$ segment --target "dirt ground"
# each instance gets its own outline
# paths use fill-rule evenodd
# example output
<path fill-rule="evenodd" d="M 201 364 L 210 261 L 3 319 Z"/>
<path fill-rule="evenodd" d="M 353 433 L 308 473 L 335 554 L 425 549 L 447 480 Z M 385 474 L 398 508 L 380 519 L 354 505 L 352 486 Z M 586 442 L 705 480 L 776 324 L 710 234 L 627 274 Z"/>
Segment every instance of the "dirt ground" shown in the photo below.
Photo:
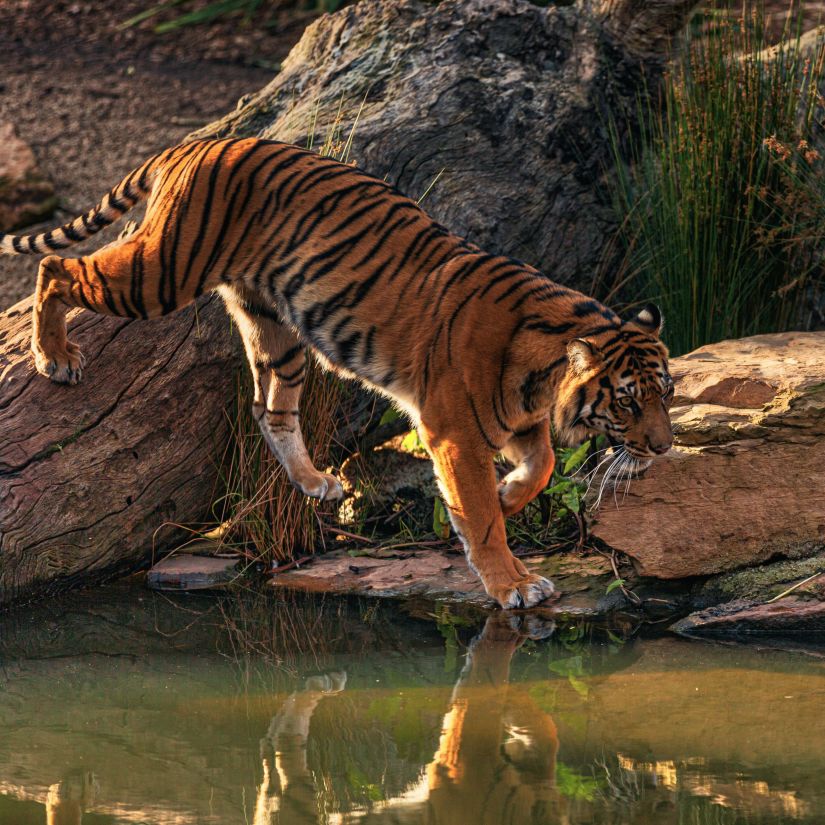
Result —
<path fill-rule="evenodd" d="M 256 23 L 272 21 L 273 26 L 250 25 L 237 18 L 160 35 L 153 31 L 154 20 L 123 30 L 121 23 L 153 4 L 147 0 L 87 0 L 83 2 L 44 0 L 0 0 L 0 121 L 12 121 L 22 139 L 30 144 L 41 168 L 55 184 L 61 207 L 53 221 L 31 228 L 35 232 L 87 210 L 127 172 L 156 151 L 180 141 L 186 134 L 232 109 L 240 96 L 265 86 L 314 14 L 272 11 L 278 3 L 266 4 Z M 1 256 L 0 261 L 0 310 L 32 293 L 39 256 Z M 93 240 L 75 248 L 72 253 L 89 251 L 120 232 L 117 224 Z"/>

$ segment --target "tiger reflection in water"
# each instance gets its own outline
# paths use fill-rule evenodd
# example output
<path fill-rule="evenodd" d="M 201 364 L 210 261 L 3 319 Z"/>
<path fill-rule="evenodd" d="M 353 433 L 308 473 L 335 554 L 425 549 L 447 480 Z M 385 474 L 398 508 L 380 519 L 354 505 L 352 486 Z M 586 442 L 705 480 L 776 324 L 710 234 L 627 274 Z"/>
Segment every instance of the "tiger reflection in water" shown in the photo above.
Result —
<path fill-rule="evenodd" d="M 69 774 L 59 782 L 49 786 L 46 802 L 46 825 L 80 825 L 85 810 L 93 805 L 98 789 L 97 781 L 93 773 L 86 771 Z"/>
<path fill-rule="evenodd" d="M 464 667 L 454 689 L 443 722 L 438 748 L 422 777 L 420 785 L 398 797 L 376 803 L 372 809 L 328 815 L 319 803 L 319 788 L 307 763 L 307 743 L 311 719 L 320 701 L 345 689 L 346 674 L 333 673 L 308 679 L 304 690 L 293 693 L 272 721 L 261 745 L 264 777 L 258 792 L 254 825 L 301 825 L 312 821 L 368 824 L 497 825 L 504 823 L 546 825 L 566 822 L 564 803 L 555 790 L 556 755 L 559 747 L 554 721 L 534 703 L 526 685 L 509 683 L 510 660 L 526 638 L 543 638 L 551 634 L 553 625 L 528 617 L 497 614 L 488 619 L 482 632 L 471 642 Z"/>

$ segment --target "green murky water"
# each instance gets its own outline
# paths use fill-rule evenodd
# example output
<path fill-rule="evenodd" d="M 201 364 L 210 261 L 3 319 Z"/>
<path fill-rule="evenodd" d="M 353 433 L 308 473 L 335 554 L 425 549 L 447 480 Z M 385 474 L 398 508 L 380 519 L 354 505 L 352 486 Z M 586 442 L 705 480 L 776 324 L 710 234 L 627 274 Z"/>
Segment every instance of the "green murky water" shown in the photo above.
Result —
<path fill-rule="evenodd" d="M 404 617 L 396 606 L 330 600 L 287 603 L 268 595 L 228 600 L 162 596 L 121 585 L 0 616 L 0 824 L 141 823 L 156 825 L 359 823 L 449 823 L 453 825 L 545 823 L 683 823 L 825 823 L 825 660 L 813 655 L 657 638 L 621 640 L 595 628 L 558 625 L 548 639 L 550 625 L 513 628 L 507 620 L 468 625 L 442 613 L 439 621 Z"/>

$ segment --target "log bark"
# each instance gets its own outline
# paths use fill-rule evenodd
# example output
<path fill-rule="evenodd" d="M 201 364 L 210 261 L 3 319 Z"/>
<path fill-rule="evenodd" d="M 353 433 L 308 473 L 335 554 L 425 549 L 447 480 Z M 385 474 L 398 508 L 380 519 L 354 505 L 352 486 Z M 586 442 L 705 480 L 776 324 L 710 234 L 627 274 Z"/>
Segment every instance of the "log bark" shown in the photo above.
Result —
<path fill-rule="evenodd" d="M 260 135 L 303 143 L 312 129 L 321 136 L 338 116 L 343 141 L 361 107 L 350 153 L 360 166 L 414 196 L 422 195 L 439 175 L 425 206 L 439 220 L 482 246 L 529 260 L 555 278 L 585 288 L 608 257 L 615 218 L 600 189 L 614 159 L 607 124 L 612 113 L 620 136 L 632 130 L 638 97 L 655 95 L 672 36 L 681 28 L 696 0 L 625 0 L 541 9 L 524 0 L 446 0 L 436 6 L 419 0 L 364 0 L 333 15 L 325 15 L 310 27 L 273 82 L 199 135 Z M 196 318 L 193 308 L 158 322 L 134 323 L 78 313 L 71 324 L 90 361 L 81 387 L 56 387 L 35 375 L 28 352 L 28 306 L 19 304 L 0 319 L 0 604 L 137 567 L 176 539 L 176 530 L 162 525 L 200 520 L 207 513 L 217 475 L 216 464 L 225 435 L 222 417 L 240 361 L 221 307 L 209 301 Z"/>
<path fill-rule="evenodd" d="M 604 176 L 613 167 L 615 156 L 608 123 L 614 120 L 620 140 L 636 128 L 639 100 L 655 101 L 672 37 L 681 29 L 696 0 L 621 0 L 542 9 L 525 0 L 446 0 L 435 7 L 421 0 L 364 0 L 313 23 L 287 58 L 275 80 L 256 94 L 239 102 L 238 110 L 197 133 L 201 136 L 259 135 L 300 144 L 321 143 L 338 120 L 341 141 L 352 140 L 351 156 L 361 168 L 388 179 L 411 198 L 427 193 L 426 208 L 437 220 L 489 251 L 509 254 L 533 264 L 555 279 L 589 291 L 596 273 L 611 264 L 616 217 L 604 191 Z"/>
<path fill-rule="evenodd" d="M 151 559 L 153 551 L 180 539 L 181 531 L 175 525 L 202 521 L 208 513 L 217 477 L 216 464 L 226 440 L 227 420 L 224 411 L 232 393 L 240 360 L 221 301 L 216 297 L 159 321 L 135 322 L 76 311 L 70 315 L 69 335 L 81 345 L 88 361 L 84 382 L 76 386 L 56 385 L 34 373 L 30 353 L 30 299 L 0 315 L 0 565 L 0 605 L 58 589 L 81 585 L 138 568 Z"/>

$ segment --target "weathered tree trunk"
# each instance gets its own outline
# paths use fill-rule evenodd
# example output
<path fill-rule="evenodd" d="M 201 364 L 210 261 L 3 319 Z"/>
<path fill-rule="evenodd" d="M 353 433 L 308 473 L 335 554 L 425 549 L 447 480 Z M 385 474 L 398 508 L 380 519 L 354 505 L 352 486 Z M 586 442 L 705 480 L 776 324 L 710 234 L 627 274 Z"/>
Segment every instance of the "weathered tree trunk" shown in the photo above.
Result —
<path fill-rule="evenodd" d="M 442 171 L 425 204 L 434 217 L 492 251 L 510 253 L 539 266 L 556 279 L 587 288 L 608 251 L 615 218 L 601 196 L 602 177 L 614 159 L 607 125 L 612 114 L 622 135 L 633 129 L 638 96 L 655 94 L 672 35 L 680 29 L 696 0 L 628 0 L 542 9 L 524 0 L 447 0 L 435 6 L 422 0 L 364 0 L 336 14 L 324 16 L 310 27 L 273 82 L 200 135 L 261 135 L 303 143 L 314 128 L 317 146 L 340 111 L 342 140 L 346 140 L 363 101 L 350 153 L 362 168 L 387 179 L 412 196 L 422 195 Z M 71 324 L 90 361 L 81 387 L 57 387 L 35 375 L 28 353 L 29 317 L 22 303 L 0 319 L 0 603 L 140 565 L 153 550 L 167 547 L 176 532 L 161 525 L 200 520 L 208 511 L 224 434 L 222 419 L 238 362 L 226 319 L 215 301 L 195 315 L 193 308 L 158 322 L 134 323 L 78 313 Z"/>
<path fill-rule="evenodd" d="M 239 361 L 222 303 L 216 297 L 159 321 L 133 322 L 82 312 L 71 313 L 69 335 L 81 345 L 88 360 L 84 383 L 74 387 L 55 384 L 34 373 L 30 352 L 30 301 L 23 301 L 0 316 L 0 604 L 135 569 L 150 558 L 153 550 L 181 537 L 175 525 L 202 520 L 207 515 L 217 476 L 216 465 L 227 436 L 225 408 L 231 398 Z"/>

